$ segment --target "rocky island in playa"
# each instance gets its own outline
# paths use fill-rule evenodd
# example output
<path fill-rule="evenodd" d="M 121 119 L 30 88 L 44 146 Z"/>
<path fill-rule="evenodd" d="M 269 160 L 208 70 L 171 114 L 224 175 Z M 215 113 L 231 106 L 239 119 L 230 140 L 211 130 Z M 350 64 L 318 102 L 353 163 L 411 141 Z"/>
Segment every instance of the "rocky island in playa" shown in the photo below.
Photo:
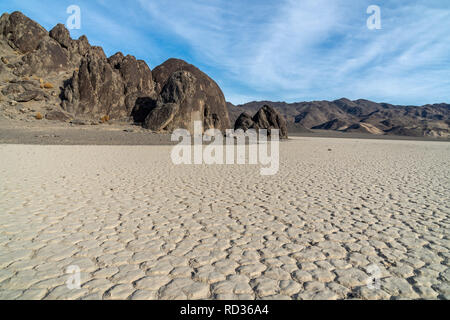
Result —
<path fill-rule="evenodd" d="M 108 58 L 101 47 L 91 45 L 85 36 L 73 40 L 64 25 L 59 24 L 49 31 L 19 12 L 3 13 L 0 22 L 0 300 L 29 299 L 221 299 L 233 300 L 276 299 L 450 299 L 450 145 L 448 141 L 450 106 L 443 104 L 420 107 L 406 107 L 345 99 L 294 104 L 264 102 L 238 106 L 228 103 L 218 84 L 198 68 L 182 60 L 172 58 L 151 70 L 146 62 L 119 52 Z M 267 148 L 276 134 L 280 141 L 270 154 L 279 156 L 276 174 L 262 176 L 260 162 L 245 161 L 240 164 L 174 163 L 171 155 L 176 142 L 171 134 L 179 128 L 193 135 L 196 121 L 202 126 L 201 134 L 212 128 L 226 137 L 226 130 L 234 129 L 245 135 L 251 131 L 268 133 Z M 263 143 L 253 144 L 258 152 Z"/>

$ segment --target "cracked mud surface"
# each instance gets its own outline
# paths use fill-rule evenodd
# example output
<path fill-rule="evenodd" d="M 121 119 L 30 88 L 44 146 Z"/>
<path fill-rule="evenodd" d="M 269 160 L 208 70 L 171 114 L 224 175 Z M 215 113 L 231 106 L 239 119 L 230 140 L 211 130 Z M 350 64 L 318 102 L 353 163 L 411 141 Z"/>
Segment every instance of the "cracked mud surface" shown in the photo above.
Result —
<path fill-rule="evenodd" d="M 259 176 L 260 165 L 173 166 L 170 161 L 170 146 L 46 146 L 0 145 L 0 299 L 345 299 L 349 298 L 372 299 L 450 299 L 450 144 L 441 142 L 395 141 L 306 138 L 297 138 L 280 144 L 280 172 L 274 176 Z M 81 269 L 81 289 L 69 290 L 66 285 L 68 267 L 74 265 Z M 377 274 L 372 289 L 366 285 Z"/>

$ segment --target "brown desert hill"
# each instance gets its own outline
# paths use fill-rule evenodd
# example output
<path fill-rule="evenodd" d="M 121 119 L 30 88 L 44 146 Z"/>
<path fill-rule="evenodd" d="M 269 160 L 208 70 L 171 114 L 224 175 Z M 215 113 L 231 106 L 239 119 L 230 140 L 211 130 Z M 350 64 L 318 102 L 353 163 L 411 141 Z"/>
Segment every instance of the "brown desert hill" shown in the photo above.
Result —
<path fill-rule="evenodd" d="M 0 115 L 10 119 L 27 120 L 45 118 L 49 120 L 69 121 L 72 119 L 74 123 L 93 124 L 113 120 L 127 122 L 136 121 L 155 131 L 170 131 L 176 128 L 192 129 L 192 122 L 198 120 L 203 122 L 205 128 L 216 128 L 222 130 L 230 128 L 228 113 L 224 96 L 221 90 L 214 81 L 196 67 L 181 60 L 170 59 L 155 69 L 154 74 L 145 62 L 130 55 L 125 55 L 119 52 L 108 58 L 101 47 L 91 46 L 85 35 L 74 41 L 63 24 L 58 24 L 49 33 L 36 22 L 17 11 L 10 14 L 4 13 L 0 19 Z"/>
<path fill-rule="evenodd" d="M 235 119 L 243 112 L 254 113 L 261 105 L 268 104 L 275 108 L 287 121 L 288 128 L 301 127 L 305 133 L 308 129 L 316 130 L 325 130 L 347 132 L 357 132 L 381 135 L 400 135 L 422 137 L 450 138 L 449 126 L 450 120 L 450 105 L 445 103 L 420 106 L 402 106 L 383 103 L 378 103 L 363 99 L 352 101 L 345 98 L 333 101 L 319 101 L 292 103 L 280 102 L 256 101 L 241 105 L 227 104 L 231 120 Z"/>

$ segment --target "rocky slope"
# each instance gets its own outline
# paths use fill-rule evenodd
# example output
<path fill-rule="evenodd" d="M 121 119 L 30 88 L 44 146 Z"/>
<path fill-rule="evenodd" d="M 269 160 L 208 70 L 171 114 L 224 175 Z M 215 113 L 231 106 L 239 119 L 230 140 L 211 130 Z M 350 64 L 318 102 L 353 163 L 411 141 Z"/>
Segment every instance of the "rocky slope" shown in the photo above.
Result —
<path fill-rule="evenodd" d="M 237 119 L 242 112 L 255 113 L 263 105 L 267 104 L 273 107 L 287 120 L 289 129 L 293 131 L 304 131 L 310 129 L 333 130 L 344 132 L 356 132 L 383 135 L 401 135 L 423 137 L 431 137 L 450 138 L 450 104 L 439 104 L 420 106 L 400 106 L 383 103 L 377 103 L 366 100 L 359 100 L 353 101 L 343 98 L 335 101 L 318 101 L 293 103 L 261 101 L 235 106 L 230 103 L 227 104 L 231 120 Z"/>
<path fill-rule="evenodd" d="M 0 116 L 29 121 L 42 119 L 68 121 L 80 124 L 94 124 L 114 120 L 126 122 L 136 122 L 153 131 L 170 131 L 176 128 L 192 129 L 194 120 L 203 121 L 205 129 L 216 128 L 223 130 L 231 127 L 223 93 L 215 82 L 197 68 L 181 60 L 171 59 L 155 69 L 154 74 L 146 63 L 130 55 L 126 56 L 119 52 L 108 58 L 101 47 L 91 46 L 85 35 L 74 41 L 63 24 L 58 24 L 49 33 L 36 22 L 18 12 L 3 14 L 0 19 Z"/>

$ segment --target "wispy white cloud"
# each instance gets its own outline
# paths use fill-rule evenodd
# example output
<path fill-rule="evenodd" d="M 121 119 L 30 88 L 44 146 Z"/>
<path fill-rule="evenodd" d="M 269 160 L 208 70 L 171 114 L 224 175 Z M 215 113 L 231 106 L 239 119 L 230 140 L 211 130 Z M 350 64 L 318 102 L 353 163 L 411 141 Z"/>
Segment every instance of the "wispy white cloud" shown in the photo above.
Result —
<path fill-rule="evenodd" d="M 260 2 L 259 7 L 248 7 L 234 3 L 230 7 L 223 1 L 185 1 L 180 5 L 172 8 L 158 2 L 140 0 L 141 6 L 156 20 L 190 45 L 195 57 L 207 65 L 213 65 L 222 72 L 217 73 L 227 78 L 226 85 L 226 95 L 234 102 L 241 102 L 249 96 L 258 96 L 262 99 L 294 100 L 309 99 L 330 99 L 345 96 L 352 98 L 367 98 L 403 103 L 422 103 L 449 100 L 448 80 L 442 75 L 442 68 L 450 72 L 448 58 L 450 39 L 449 8 L 442 3 L 429 7 L 426 1 L 398 3 L 387 1 L 381 4 L 383 29 L 371 31 L 366 28 L 367 15 L 365 11 L 370 3 L 350 4 L 346 1 L 308 0 L 288 0 L 276 2 Z M 240 85 L 252 91 L 247 94 L 235 91 Z M 235 88 L 229 84 L 236 80 Z M 427 83 L 422 83 L 423 79 L 427 79 Z"/>

